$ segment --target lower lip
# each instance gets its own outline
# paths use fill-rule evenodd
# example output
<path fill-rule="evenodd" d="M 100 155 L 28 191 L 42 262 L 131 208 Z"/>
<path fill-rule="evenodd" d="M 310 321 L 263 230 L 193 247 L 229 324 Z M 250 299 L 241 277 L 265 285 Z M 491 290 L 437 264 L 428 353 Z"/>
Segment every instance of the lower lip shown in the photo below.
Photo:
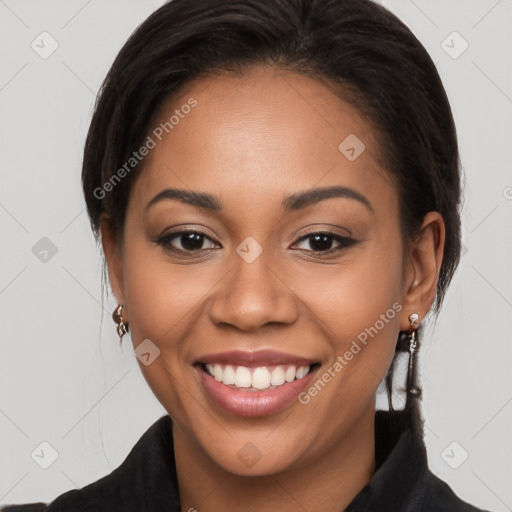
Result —
<path fill-rule="evenodd" d="M 241 416 L 251 417 L 264 416 L 278 412 L 295 399 L 309 384 L 314 374 L 316 373 L 317 367 L 313 368 L 305 377 L 296 380 L 290 383 L 286 383 L 271 390 L 253 391 L 243 391 L 234 389 L 216 380 L 201 368 L 197 367 L 202 384 L 206 391 L 216 404 L 227 412 Z"/>

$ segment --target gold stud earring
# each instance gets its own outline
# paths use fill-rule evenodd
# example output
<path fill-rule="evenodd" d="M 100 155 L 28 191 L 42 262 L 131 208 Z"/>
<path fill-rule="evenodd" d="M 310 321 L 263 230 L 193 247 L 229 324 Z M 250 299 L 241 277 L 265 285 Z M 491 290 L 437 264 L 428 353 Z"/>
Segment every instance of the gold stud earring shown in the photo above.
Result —
<path fill-rule="evenodd" d="M 117 332 L 119 336 L 119 342 L 122 343 L 122 338 L 128 331 L 128 324 L 123 321 L 122 313 L 123 307 L 122 305 L 117 305 L 112 315 L 113 320 L 117 325 Z"/>

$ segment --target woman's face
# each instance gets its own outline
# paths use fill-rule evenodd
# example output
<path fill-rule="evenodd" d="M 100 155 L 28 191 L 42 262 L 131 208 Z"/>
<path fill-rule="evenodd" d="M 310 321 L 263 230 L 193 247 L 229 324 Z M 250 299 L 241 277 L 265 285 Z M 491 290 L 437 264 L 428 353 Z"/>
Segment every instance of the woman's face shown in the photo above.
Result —
<path fill-rule="evenodd" d="M 106 249 L 112 285 L 130 326 L 134 346 L 139 348 L 140 366 L 149 385 L 175 422 L 175 433 L 205 460 L 236 474 L 261 475 L 297 468 L 360 436 L 367 435 L 374 416 L 374 395 L 390 364 L 399 330 L 407 330 L 412 298 L 408 294 L 416 276 L 405 258 L 399 223 L 398 192 L 386 171 L 378 165 L 379 152 L 370 127 L 353 107 L 310 78 L 266 68 L 239 77 L 227 76 L 203 79 L 188 86 L 181 97 L 167 105 L 148 133 L 156 145 L 150 149 L 129 200 L 122 248 L 115 254 Z"/>

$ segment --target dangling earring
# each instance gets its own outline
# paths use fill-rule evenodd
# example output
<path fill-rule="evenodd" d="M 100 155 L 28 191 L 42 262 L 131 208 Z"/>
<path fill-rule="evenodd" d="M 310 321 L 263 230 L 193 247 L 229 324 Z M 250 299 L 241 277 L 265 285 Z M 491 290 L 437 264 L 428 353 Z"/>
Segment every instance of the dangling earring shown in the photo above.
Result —
<path fill-rule="evenodd" d="M 123 306 L 119 304 L 114 311 L 112 317 L 115 323 L 117 323 L 117 332 L 119 336 L 119 342 L 122 343 L 122 338 L 128 331 L 128 323 L 123 322 L 122 312 Z"/>
<path fill-rule="evenodd" d="M 416 360 L 415 355 L 419 348 L 419 339 L 416 331 L 419 317 L 417 313 L 410 314 L 409 320 L 411 324 L 411 329 L 412 331 L 409 336 L 409 361 L 407 377 L 407 398 L 419 398 L 421 392 L 420 388 L 416 384 Z"/>

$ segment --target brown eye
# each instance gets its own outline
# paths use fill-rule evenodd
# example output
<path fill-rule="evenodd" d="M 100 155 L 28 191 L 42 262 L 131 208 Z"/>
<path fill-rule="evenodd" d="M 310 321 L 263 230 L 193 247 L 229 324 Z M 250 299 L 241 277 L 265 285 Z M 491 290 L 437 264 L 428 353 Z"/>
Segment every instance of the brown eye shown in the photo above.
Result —
<path fill-rule="evenodd" d="M 301 249 L 312 252 L 327 253 L 338 251 L 356 243 L 356 240 L 350 238 L 341 236 L 334 233 L 321 232 L 304 235 L 297 243 L 306 243 L 309 247 L 302 247 Z"/>
<path fill-rule="evenodd" d="M 206 249 L 214 249 L 217 244 L 209 237 L 203 233 L 198 231 L 179 231 L 181 232 L 170 233 L 158 238 L 157 243 L 169 250 L 181 252 L 195 252 Z M 207 242 L 207 246 L 204 247 L 205 242 Z"/>

